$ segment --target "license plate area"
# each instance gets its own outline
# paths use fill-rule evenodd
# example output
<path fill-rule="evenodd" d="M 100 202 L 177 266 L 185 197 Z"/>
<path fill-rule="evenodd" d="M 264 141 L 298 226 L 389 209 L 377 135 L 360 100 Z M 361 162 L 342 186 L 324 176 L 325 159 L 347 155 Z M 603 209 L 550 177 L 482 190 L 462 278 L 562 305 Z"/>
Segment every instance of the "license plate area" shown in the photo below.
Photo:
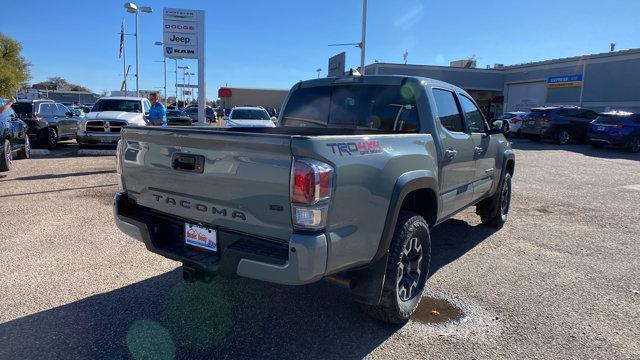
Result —
<path fill-rule="evenodd" d="M 185 244 L 193 246 L 198 248 L 216 252 L 218 251 L 218 244 L 217 231 L 214 229 L 189 223 L 185 223 L 184 230 L 184 238 Z"/>
<path fill-rule="evenodd" d="M 113 139 L 100 139 L 100 142 L 103 143 L 112 143 L 114 142 Z"/>
<path fill-rule="evenodd" d="M 599 131 L 604 131 L 605 129 L 605 127 L 603 126 L 597 126 L 596 130 Z"/>

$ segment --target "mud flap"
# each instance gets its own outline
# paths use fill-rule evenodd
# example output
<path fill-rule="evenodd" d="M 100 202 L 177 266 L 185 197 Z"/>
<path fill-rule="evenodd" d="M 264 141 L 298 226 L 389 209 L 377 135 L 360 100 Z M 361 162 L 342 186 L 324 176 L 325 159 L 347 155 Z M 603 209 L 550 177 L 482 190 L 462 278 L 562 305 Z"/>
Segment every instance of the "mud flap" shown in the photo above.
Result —
<path fill-rule="evenodd" d="M 389 253 L 387 252 L 375 262 L 365 268 L 351 271 L 344 275 L 351 279 L 351 285 L 349 288 L 351 294 L 354 298 L 355 301 L 370 305 L 378 305 L 381 299 Z"/>

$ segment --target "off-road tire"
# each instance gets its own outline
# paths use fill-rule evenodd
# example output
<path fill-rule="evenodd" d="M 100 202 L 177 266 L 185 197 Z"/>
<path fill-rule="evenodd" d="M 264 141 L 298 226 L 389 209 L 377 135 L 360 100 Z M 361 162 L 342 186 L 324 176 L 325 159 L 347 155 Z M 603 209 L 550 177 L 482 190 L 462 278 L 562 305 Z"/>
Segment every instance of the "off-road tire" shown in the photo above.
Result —
<path fill-rule="evenodd" d="M 387 266 L 380 304 L 376 305 L 361 304 L 361 308 L 370 316 L 387 323 L 399 324 L 407 322 L 420 302 L 425 287 L 429 269 L 431 253 L 430 233 L 428 224 L 424 218 L 415 213 L 408 211 L 401 211 L 398 218 L 390 246 Z M 408 278 L 414 279 L 407 292 L 406 286 L 410 282 L 404 282 Z M 414 254 L 418 252 L 416 245 L 419 245 L 419 251 L 420 259 Z M 407 274 L 403 269 L 410 269 Z"/>
<path fill-rule="evenodd" d="M 0 172 L 3 172 L 8 171 L 11 169 L 12 159 L 12 154 L 10 141 L 8 139 L 4 139 L 1 143 L 2 144 L 2 148 L 0 148 Z"/>
<path fill-rule="evenodd" d="M 30 153 L 31 149 L 30 145 L 30 141 L 28 137 L 25 137 L 25 143 L 22 148 L 22 149 L 17 152 L 16 158 L 19 159 L 26 159 L 30 158 Z"/>
<path fill-rule="evenodd" d="M 57 147 L 59 139 L 57 130 L 56 129 L 52 127 L 48 127 L 46 130 L 45 145 L 49 150 L 53 150 Z"/>
<path fill-rule="evenodd" d="M 478 212 L 481 218 L 482 223 L 485 225 L 497 228 L 501 228 L 506 223 L 511 201 L 511 174 L 506 173 L 498 191 L 490 198 L 486 200 L 486 203 L 479 205 Z"/>

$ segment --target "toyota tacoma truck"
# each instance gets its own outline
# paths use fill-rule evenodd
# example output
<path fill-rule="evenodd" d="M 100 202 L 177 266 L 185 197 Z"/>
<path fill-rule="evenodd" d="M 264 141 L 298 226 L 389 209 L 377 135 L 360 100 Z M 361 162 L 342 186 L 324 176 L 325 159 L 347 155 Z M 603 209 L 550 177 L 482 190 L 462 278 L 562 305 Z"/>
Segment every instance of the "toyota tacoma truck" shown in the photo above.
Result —
<path fill-rule="evenodd" d="M 348 76 L 298 82 L 289 92 L 275 128 L 246 128 L 218 129 L 203 127 L 179 128 L 125 127 L 117 151 L 117 172 L 121 190 L 114 199 L 115 222 L 121 231 L 143 242 L 148 250 L 183 264 L 183 278 L 188 281 L 208 281 L 215 275 L 250 278 L 279 284 L 304 285 L 324 279 L 345 286 L 364 310 L 374 317 L 390 323 L 406 322 L 418 305 L 426 283 L 431 256 L 430 229 L 473 205 L 484 224 L 500 228 L 508 218 L 515 161 L 511 146 L 502 133 L 500 121 L 489 126 L 474 100 L 463 90 L 447 83 L 424 78 L 400 76 Z"/>

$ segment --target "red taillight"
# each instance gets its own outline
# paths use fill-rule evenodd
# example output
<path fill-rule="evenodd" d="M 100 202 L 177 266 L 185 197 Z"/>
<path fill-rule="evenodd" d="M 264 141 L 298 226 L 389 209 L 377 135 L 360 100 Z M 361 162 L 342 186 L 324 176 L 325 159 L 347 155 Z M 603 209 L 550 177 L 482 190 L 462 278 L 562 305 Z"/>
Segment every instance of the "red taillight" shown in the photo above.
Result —
<path fill-rule="evenodd" d="M 39 122 L 43 120 L 44 118 L 42 116 L 38 115 L 37 114 L 34 118 L 35 120 Z"/>
<path fill-rule="evenodd" d="M 622 124 L 618 124 L 614 125 L 614 128 L 619 129 L 623 129 L 624 127 L 624 125 Z"/>
<path fill-rule="evenodd" d="M 313 204 L 317 202 L 328 198 L 331 194 L 331 186 L 333 171 L 332 167 L 328 165 L 314 160 L 304 159 L 298 159 L 294 161 L 294 166 L 292 193 L 292 202 L 298 204 Z"/>
<path fill-rule="evenodd" d="M 307 159 L 294 159 L 292 166 L 291 195 L 292 218 L 294 227 L 299 229 L 310 230 L 322 230 L 326 225 L 328 207 L 332 192 L 333 168 L 329 165 L 315 160 Z"/>
<path fill-rule="evenodd" d="M 515 123 L 516 125 L 518 121 L 517 120 L 517 119 L 514 118 L 510 120 L 510 123 L 515 125 Z"/>

